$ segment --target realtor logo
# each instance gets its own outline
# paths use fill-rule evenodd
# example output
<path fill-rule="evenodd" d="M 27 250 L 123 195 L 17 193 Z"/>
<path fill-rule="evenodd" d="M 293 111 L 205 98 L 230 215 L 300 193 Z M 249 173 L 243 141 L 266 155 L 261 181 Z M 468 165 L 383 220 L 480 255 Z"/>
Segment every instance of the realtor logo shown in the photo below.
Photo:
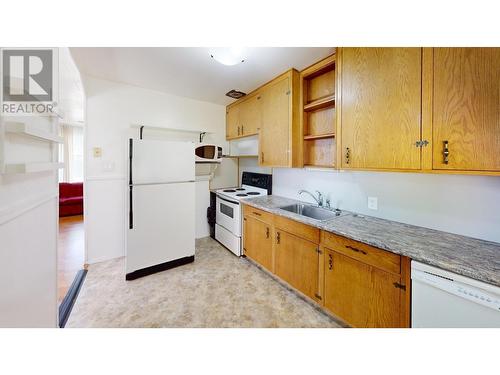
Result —
<path fill-rule="evenodd" d="M 57 90 L 57 84 L 56 80 L 57 76 L 57 50 L 50 48 L 42 48 L 38 49 L 1 49 L 1 80 L 2 84 L 1 97 L 1 106 L 3 115 L 51 115 L 55 114 L 54 109 Z"/>

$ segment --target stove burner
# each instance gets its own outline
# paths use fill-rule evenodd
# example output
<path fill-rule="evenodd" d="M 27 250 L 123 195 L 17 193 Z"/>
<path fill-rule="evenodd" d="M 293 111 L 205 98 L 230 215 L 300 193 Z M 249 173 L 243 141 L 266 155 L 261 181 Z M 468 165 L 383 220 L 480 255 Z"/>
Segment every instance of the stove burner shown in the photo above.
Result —
<path fill-rule="evenodd" d="M 227 190 L 222 190 L 224 191 L 222 192 L 233 193 L 237 191 L 233 189 L 225 189 Z"/>
<path fill-rule="evenodd" d="M 239 191 L 243 191 L 247 189 L 241 188 L 236 188 L 235 190 Z"/>
<path fill-rule="evenodd" d="M 244 193 L 238 193 L 240 194 L 236 194 L 236 196 L 243 197 L 249 195 Z"/>
<path fill-rule="evenodd" d="M 246 194 L 251 195 L 259 195 L 262 193 L 258 192 L 249 192 Z"/>

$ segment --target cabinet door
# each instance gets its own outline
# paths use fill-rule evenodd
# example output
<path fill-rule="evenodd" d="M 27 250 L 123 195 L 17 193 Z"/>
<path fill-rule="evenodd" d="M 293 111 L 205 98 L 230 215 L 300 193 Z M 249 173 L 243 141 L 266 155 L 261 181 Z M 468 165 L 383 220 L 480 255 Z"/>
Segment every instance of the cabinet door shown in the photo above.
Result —
<path fill-rule="evenodd" d="M 272 271 L 272 239 L 271 226 L 266 223 L 249 216 L 244 217 L 244 249 L 245 255 L 261 265 L 270 271 Z"/>
<path fill-rule="evenodd" d="M 341 132 L 342 156 L 341 167 L 346 168 L 377 169 L 420 169 L 421 149 L 414 144 L 421 139 L 421 58 L 422 52 L 420 48 L 343 48 L 341 54 Z"/>
<path fill-rule="evenodd" d="M 400 311 L 401 289 L 394 286 L 402 282 L 400 276 L 383 271 L 338 253 L 329 249 L 325 249 L 325 270 L 324 303 L 325 307 L 349 324 L 355 327 L 400 327 Z"/>
<path fill-rule="evenodd" d="M 319 281 L 319 260 L 318 245 L 309 241 L 293 235 L 280 229 L 276 229 L 275 238 L 275 274 L 288 283 L 309 297 L 313 299 L 317 300 Z"/>
<path fill-rule="evenodd" d="M 248 135 L 257 134 L 261 126 L 262 115 L 261 106 L 261 98 L 260 94 L 256 94 L 248 99 L 241 103 L 240 116 L 241 135 Z"/>
<path fill-rule="evenodd" d="M 288 76 L 264 89 L 261 94 L 262 106 L 262 125 L 259 140 L 260 149 L 259 164 L 265 166 L 289 166 L 290 142 L 290 96 L 291 92 L 290 85 L 290 79 Z"/>
<path fill-rule="evenodd" d="M 230 139 L 240 136 L 239 125 L 240 105 L 236 105 L 226 109 L 226 139 Z"/>
<path fill-rule="evenodd" d="M 433 169 L 492 171 L 500 171 L 500 48 L 435 48 L 433 52 L 434 81 L 433 86 Z M 444 163 L 444 141 L 448 141 L 448 163 Z"/>

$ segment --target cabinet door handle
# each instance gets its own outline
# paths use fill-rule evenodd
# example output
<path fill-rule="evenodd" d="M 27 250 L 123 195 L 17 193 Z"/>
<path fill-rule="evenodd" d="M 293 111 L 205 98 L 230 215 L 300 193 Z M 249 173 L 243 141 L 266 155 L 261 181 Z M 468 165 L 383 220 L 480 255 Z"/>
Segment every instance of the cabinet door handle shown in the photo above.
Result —
<path fill-rule="evenodd" d="M 266 238 L 269 239 L 270 235 L 270 231 L 268 226 L 266 229 Z"/>
<path fill-rule="evenodd" d="M 333 268 L 333 258 L 332 254 L 329 254 L 328 267 L 329 270 L 332 270 Z"/>
<path fill-rule="evenodd" d="M 238 130 L 237 133 L 239 137 L 240 134 L 240 126 L 238 126 Z"/>
<path fill-rule="evenodd" d="M 350 148 L 348 147 L 347 146 L 345 155 L 346 163 L 347 164 L 351 163 L 350 162 Z"/>
<path fill-rule="evenodd" d="M 241 135 L 245 134 L 244 133 L 244 129 L 243 131 L 244 128 L 244 125 L 241 125 Z"/>
<path fill-rule="evenodd" d="M 444 142 L 443 140 L 443 160 L 444 164 L 448 164 L 449 162 L 449 153 L 450 155 L 449 147 L 449 143 L 446 139 Z"/>
<path fill-rule="evenodd" d="M 261 163 L 264 163 L 264 152 L 261 152 Z"/>
<path fill-rule="evenodd" d="M 277 232 L 276 235 L 276 243 L 279 244 L 280 244 L 280 232 Z"/>
<path fill-rule="evenodd" d="M 367 252 L 363 251 L 365 250 L 358 249 L 349 245 L 345 245 L 346 248 L 350 249 L 355 252 L 362 253 L 363 255 L 367 255 Z"/>

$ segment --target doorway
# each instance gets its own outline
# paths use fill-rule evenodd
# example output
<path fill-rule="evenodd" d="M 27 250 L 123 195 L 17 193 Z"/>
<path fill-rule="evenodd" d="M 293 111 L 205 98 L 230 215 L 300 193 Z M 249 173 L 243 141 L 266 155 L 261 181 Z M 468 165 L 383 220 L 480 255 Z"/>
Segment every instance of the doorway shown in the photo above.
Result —
<path fill-rule="evenodd" d="M 64 166 L 59 172 L 59 217 L 58 252 L 57 260 L 58 272 L 57 276 L 59 316 L 60 326 L 63 327 L 73 306 L 86 273 L 85 256 L 84 202 L 84 129 L 82 125 L 61 124 L 61 135 L 64 141 L 59 146 L 59 160 Z"/>

